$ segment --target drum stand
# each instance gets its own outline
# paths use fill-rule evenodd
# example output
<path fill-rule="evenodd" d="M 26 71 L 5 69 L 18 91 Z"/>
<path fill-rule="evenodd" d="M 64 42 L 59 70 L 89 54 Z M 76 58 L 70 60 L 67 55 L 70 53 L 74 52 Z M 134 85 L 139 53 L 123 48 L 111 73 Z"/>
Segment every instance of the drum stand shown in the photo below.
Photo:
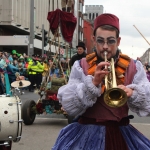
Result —
<path fill-rule="evenodd" d="M 12 92 L 14 96 L 19 96 L 15 93 L 18 92 L 19 92 L 20 95 L 23 95 L 24 93 L 22 90 L 22 88 L 18 89 L 20 88 L 14 88 L 13 87 Z"/>

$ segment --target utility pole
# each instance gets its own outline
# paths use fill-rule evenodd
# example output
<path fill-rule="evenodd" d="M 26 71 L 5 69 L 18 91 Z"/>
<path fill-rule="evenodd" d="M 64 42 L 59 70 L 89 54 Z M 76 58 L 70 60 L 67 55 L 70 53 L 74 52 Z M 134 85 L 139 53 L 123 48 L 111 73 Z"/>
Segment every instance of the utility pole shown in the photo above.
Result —
<path fill-rule="evenodd" d="M 42 24 L 42 57 L 44 54 L 44 24 Z"/>
<path fill-rule="evenodd" d="M 149 45 L 150 45 L 150 44 L 140 31 L 138 29 L 135 25 L 133 25 L 140 34 L 145 40 Z"/>
<path fill-rule="evenodd" d="M 28 55 L 31 56 L 33 55 L 34 51 L 34 0 L 30 0 L 30 39 L 29 44 Z"/>
<path fill-rule="evenodd" d="M 138 29 L 135 25 L 133 25 L 135 28 L 145 40 L 150 46 L 150 44 L 149 42 L 144 36 Z M 148 62 L 150 62 L 150 52 L 148 50 Z"/>
<path fill-rule="evenodd" d="M 52 8 L 54 12 L 54 1 L 55 0 L 51 1 L 53 2 L 52 7 L 53 5 L 53 8 Z"/>

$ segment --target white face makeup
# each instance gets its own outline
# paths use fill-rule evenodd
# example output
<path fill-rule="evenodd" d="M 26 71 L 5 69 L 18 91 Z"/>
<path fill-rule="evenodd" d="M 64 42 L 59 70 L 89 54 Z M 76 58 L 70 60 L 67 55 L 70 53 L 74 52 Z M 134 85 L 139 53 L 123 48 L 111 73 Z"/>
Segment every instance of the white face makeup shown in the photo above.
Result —
<path fill-rule="evenodd" d="M 107 51 L 107 59 L 109 59 L 116 55 L 116 52 L 118 47 L 120 43 L 120 38 L 116 38 L 116 32 L 114 31 L 110 31 L 99 28 L 96 31 L 95 38 L 94 36 L 94 41 L 98 56 L 102 58 L 103 60 L 104 58 L 104 51 Z"/>

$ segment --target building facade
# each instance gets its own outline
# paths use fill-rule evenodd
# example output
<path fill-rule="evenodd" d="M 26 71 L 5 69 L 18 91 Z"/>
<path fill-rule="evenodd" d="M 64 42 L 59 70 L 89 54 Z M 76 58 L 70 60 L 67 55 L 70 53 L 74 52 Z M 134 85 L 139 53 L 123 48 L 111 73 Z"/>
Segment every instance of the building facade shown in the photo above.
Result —
<path fill-rule="evenodd" d="M 3 42 L 0 42 L 0 48 L 5 51 L 5 50 L 9 52 L 13 49 L 15 49 L 19 52 L 26 52 L 30 49 L 29 45 L 30 25 L 30 0 L 0 0 L 0 41 L 3 41 Z M 49 32 L 49 23 L 47 20 L 47 15 L 49 11 L 53 11 L 57 9 L 61 9 L 61 0 L 55 1 L 57 0 L 34 0 L 34 17 L 33 21 L 34 25 L 34 51 L 38 53 L 40 53 L 42 48 L 42 32 L 41 34 L 42 25 L 44 25 L 44 29 Z M 82 29 L 83 27 L 82 19 L 77 19 L 77 26 L 75 30 L 72 42 L 72 47 L 76 47 L 78 40 L 83 40 L 83 34 L 84 33 L 80 34 L 80 25 Z M 75 17 L 79 17 L 80 15 L 79 6 L 83 7 L 84 3 L 84 1 L 78 0 L 73 0 L 74 4 L 74 10 L 73 10 Z M 64 41 L 62 37 L 60 37 L 60 43 L 62 43 L 62 45 L 70 45 Z M 49 36 L 52 40 L 53 36 L 52 33 L 50 31 Z M 50 49 L 49 48 L 49 44 L 45 49 L 46 50 Z M 5 35 L 5 40 L 7 37 L 7 39 L 4 43 L 4 37 Z M 84 8 L 81 8 L 81 13 L 83 9 Z"/>
<path fill-rule="evenodd" d="M 93 25 L 90 21 L 84 20 L 84 26 L 83 30 L 84 34 L 84 42 L 86 46 L 87 50 L 87 54 L 91 53 L 93 50 L 94 45 L 93 44 Z"/>
<path fill-rule="evenodd" d="M 27 52 L 28 50 L 30 30 L 30 0 L 0 0 L 0 37 L 0 41 L 4 41 L 5 38 L 7 38 L 6 42 L 0 43 L 1 47 L 5 52 L 5 50 L 9 52 L 13 49 L 15 49 L 19 52 Z M 42 24 L 44 24 L 45 29 L 48 30 L 49 28 L 49 24 L 47 20 L 47 14 L 49 9 L 48 0 L 42 1 L 43 0 L 38 0 L 34 2 L 34 17 L 33 21 L 34 27 L 34 34 L 35 38 L 34 43 L 34 48 L 36 52 L 40 52 L 42 48 L 42 44 L 41 39 L 42 39 L 41 32 Z"/>
<path fill-rule="evenodd" d="M 140 57 L 142 64 L 143 64 L 147 63 L 145 62 L 150 63 L 150 48 L 147 50 L 146 51 L 143 55 L 143 56 Z"/>
<path fill-rule="evenodd" d="M 78 41 L 83 41 L 83 12 L 84 0 L 79 0 L 78 9 Z"/>
<path fill-rule="evenodd" d="M 85 12 L 87 15 L 87 19 L 93 21 L 94 21 L 95 18 L 99 15 L 103 13 L 104 9 L 105 8 L 101 5 L 85 5 Z"/>
<path fill-rule="evenodd" d="M 85 14 L 83 15 L 84 17 L 84 41 L 86 45 L 87 49 L 87 54 L 91 53 L 91 51 L 92 53 L 94 49 L 93 40 L 93 25 L 95 18 L 99 15 L 103 13 L 103 6 L 101 5 L 85 5 Z"/>

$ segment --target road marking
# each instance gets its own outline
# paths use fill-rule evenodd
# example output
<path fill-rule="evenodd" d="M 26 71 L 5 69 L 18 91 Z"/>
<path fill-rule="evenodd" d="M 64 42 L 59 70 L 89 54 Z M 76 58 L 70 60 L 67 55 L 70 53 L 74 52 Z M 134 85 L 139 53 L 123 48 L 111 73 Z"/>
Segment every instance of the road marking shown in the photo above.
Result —
<path fill-rule="evenodd" d="M 150 125 L 150 124 L 146 123 L 131 123 L 131 124 L 135 125 L 133 124 L 138 125 Z"/>

